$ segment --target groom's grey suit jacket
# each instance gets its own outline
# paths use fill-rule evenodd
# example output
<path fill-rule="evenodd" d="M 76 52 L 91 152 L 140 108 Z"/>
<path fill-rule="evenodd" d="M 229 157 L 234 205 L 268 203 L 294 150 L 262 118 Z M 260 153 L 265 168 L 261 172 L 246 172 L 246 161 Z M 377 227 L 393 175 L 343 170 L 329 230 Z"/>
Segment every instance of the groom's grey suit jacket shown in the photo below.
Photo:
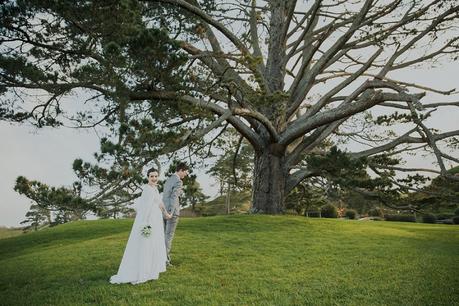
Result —
<path fill-rule="evenodd" d="M 180 216 L 180 209 L 179 198 L 182 193 L 183 183 L 179 177 L 175 174 L 172 174 L 166 181 L 164 186 L 163 193 L 163 202 L 167 211 L 171 214 L 176 216 Z"/>

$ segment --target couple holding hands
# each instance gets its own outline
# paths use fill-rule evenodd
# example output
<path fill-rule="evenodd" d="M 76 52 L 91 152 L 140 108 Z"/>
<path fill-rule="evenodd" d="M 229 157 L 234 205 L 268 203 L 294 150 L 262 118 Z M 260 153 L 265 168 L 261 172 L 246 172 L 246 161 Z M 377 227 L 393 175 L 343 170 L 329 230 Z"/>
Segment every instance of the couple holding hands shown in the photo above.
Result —
<path fill-rule="evenodd" d="M 136 215 L 128 241 L 117 274 L 110 278 L 110 283 L 116 284 L 125 283 L 139 284 L 154 279 L 158 279 L 160 273 L 166 271 L 166 266 L 170 264 L 170 251 L 172 242 L 180 213 L 179 197 L 183 191 L 183 184 L 182 180 L 188 175 L 188 166 L 183 163 L 179 163 L 176 167 L 176 172 L 169 177 L 164 185 L 163 196 L 161 197 L 157 188 L 159 174 L 158 170 L 153 168 L 148 170 L 147 174 L 148 180 L 148 184 L 144 185 L 141 196 L 135 200 L 134 205 Z"/>

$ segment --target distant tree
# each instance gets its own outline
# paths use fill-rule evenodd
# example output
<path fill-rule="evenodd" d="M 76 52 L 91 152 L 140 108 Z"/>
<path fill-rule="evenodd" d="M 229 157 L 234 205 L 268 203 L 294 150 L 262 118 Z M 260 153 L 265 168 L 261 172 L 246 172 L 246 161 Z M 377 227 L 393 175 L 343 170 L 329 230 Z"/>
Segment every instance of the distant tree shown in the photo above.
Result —
<path fill-rule="evenodd" d="M 417 191 L 408 193 L 404 199 L 405 204 L 410 206 L 412 209 L 420 211 L 427 210 L 437 212 L 442 208 L 452 210 L 459 205 L 459 180 L 450 180 L 438 175 L 426 186 L 417 190 Z M 450 175 L 459 177 L 459 166 L 447 170 Z"/>
<path fill-rule="evenodd" d="M 206 173 L 217 180 L 220 187 L 219 192 L 221 196 L 225 196 L 225 204 L 227 213 L 230 214 L 232 203 L 231 195 L 235 192 L 248 192 L 252 186 L 253 176 L 253 158 L 254 154 L 253 149 L 248 142 L 244 141 L 242 137 L 238 136 L 234 131 L 230 130 L 227 136 L 220 144 L 220 149 L 224 151 Z"/>
<path fill-rule="evenodd" d="M 196 210 L 196 205 L 205 201 L 209 198 L 206 194 L 204 194 L 202 189 L 199 183 L 194 176 L 191 180 L 184 185 L 184 191 L 183 202 L 184 206 L 191 206 L 192 211 L 195 212 Z"/>
<path fill-rule="evenodd" d="M 50 211 L 44 208 L 42 208 L 38 205 L 37 204 L 33 204 L 28 211 L 25 216 L 27 218 L 23 221 L 19 223 L 27 226 L 26 229 L 31 228 L 36 231 L 42 225 L 47 224 L 51 224 L 51 216 Z"/>
<path fill-rule="evenodd" d="M 215 163 L 211 166 L 207 172 L 219 182 L 220 188 L 220 196 L 231 191 L 228 190 L 237 191 L 245 191 L 250 190 L 253 178 L 252 165 L 253 167 L 253 150 L 250 145 L 241 138 L 228 137 L 225 144 L 221 144 L 220 147 L 223 151 Z"/>
<path fill-rule="evenodd" d="M 37 181 L 30 181 L 24 177 L 21 176 L 16 179 L 14 190 L 27 197 L 35 203 L 31 208 L 29 216 L 33 218 L 34 216 L 41 220 L 41 215 L 45 215 L 49 224 L 55 224 L 64 223 L 73 220 L 84 219 L 87 213 L 88 213 L 97 209 L 79 196 L 77 190 L 63 187 L 52 187 Z M 52 218 L 54 214 L 54 220 Z"/>
<path fill-rule="evenodd" d="M 311 210 L 319 210 L 319 208 L 327 203 L 326 193 L 322 188 L 306 183 L 302 183 L 293 190 L 289 195 L 286 200 L 286 209 L 293 209 L 297 214 L 301 214 L 306 213 Z"/>

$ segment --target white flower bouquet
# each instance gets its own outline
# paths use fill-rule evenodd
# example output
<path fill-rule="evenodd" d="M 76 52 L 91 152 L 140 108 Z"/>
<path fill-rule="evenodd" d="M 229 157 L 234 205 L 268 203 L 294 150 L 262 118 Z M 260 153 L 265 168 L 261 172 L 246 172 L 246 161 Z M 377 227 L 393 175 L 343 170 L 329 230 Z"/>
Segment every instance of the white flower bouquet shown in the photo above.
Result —
<path fill-rule="evenodd" d="M 148 238 L 151 234 L 151 229 L 152 229 L 150 225 L 148 225 L 144 226 L 141 230 L 141 235 L 144 237 Z"/>

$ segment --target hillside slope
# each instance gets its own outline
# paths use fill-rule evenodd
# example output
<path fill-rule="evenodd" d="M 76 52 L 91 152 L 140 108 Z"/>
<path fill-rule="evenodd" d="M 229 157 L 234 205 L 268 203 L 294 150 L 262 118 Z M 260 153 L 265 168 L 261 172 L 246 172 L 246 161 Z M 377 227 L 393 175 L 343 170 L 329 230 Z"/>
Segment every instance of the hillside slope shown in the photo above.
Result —
<path fill-rule="evenodd" d="M 133 220 L 114 220 L 80 221 L 20 236 L 0 240 L 0 305 L 269 305 L 459 305 L 459 272 L 457 262 L 459 251 L 459 227 L 455 226 L 388 222 L 367 222 L 319 219 L 308 219 L 303 217 L 238 215 L 197 218 L 181 218 L 173 247 L 173 266 L 156 281 L 138 285 L 110 285 L 107 280 L 117 270 Z"/>

